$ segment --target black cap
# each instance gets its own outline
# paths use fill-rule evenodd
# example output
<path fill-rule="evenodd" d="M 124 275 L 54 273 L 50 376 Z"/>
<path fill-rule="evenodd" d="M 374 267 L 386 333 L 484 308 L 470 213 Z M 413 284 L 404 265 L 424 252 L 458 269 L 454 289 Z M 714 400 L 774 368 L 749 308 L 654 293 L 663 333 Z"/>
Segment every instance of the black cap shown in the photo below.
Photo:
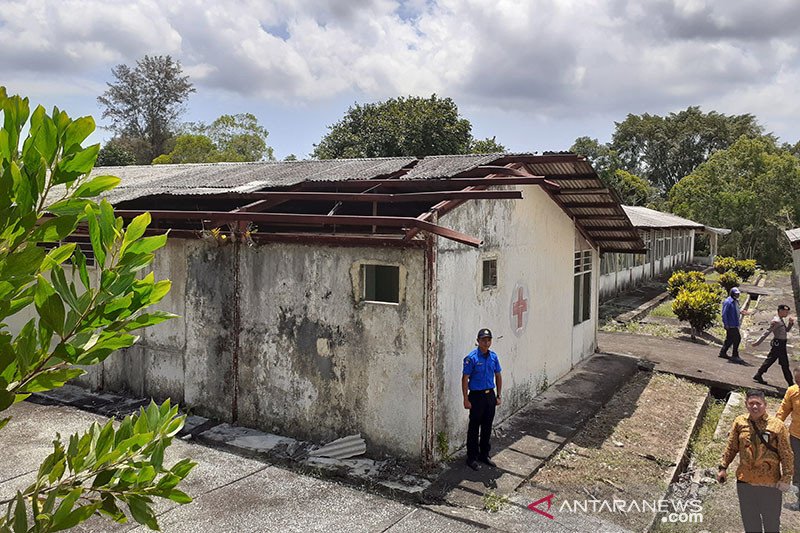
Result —
<path fill-rule="evenodd" d="M 487 328 L 482 328 L 484 329 L 480 329 L 477 335 L 477 339 L 486 338 L 484 337 L 492 338 L 492 332 Z"/>
<path fill-rule="evenodd" d="M 780 304 L 777 308 L 778 311 L 785 310 L 790 310 L 790 308 L 788 305 L 784 304 Z"/>

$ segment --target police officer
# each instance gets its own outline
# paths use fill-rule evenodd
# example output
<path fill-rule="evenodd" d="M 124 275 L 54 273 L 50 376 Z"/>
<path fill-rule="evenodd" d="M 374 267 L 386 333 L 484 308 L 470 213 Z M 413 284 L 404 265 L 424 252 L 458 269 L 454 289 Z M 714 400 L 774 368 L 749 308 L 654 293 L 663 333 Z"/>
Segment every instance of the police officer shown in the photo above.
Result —
<path fill-rule="evenodd" d="M 478 347 L 463 359 L 462 390 L 464 408 L 470 411 L 467 438 L 467 465 L 474 470 L 478 470 L 478 460 L 494 468 L 496 464 L 489 458 L 491 430 L 496 407 L 501 404 L 502 379 L 500 363 L 496 353 L 490 350 L 493 335 L 489 329 L 484 328 L 479 330 L 477 337 Z"/>

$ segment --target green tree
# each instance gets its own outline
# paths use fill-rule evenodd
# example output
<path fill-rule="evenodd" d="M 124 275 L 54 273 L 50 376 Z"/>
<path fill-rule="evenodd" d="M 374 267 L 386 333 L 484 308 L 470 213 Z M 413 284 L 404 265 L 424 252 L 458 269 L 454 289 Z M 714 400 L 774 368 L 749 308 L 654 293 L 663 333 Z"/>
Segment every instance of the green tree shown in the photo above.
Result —
<path fill-rule="evenodd" d="M 139 164 L 148 164 L 156 157 L 165 153 L 168 140 L 173 137 L 177 124 L 177 120 L 184 111 L 184 106 L 190 94 L 195 91 L 187 76 L 182 75 L 181 63 L 168 56 L 146 56 L 139 60 L 134 68 L 121 64 L 111 69 L 115 79 L 114 83 L 107 83 L 108 88 L 98 99 L 98 103 L 104 107 L 102 117 L 111 119 L 111 129 L 119 136 L 144 141 L 135 155 Z"/>
<path fill-rule="evenodd" d="M 720 253 L 741 258 L 754 258 L 769 269 L 788 264 L 789 253 L 782 234 L 783 229 L 800 226 L 800 160 L 778 148 L 771 137 L 749 138 L 743 136 L 728 149 L 718 151 L 675 186 L 670 192 L 669 199 L 672 212 L 714 227 L 730 228 L 734 232 L 721 244 Z"/>
<path fill-rule="evenodd" d="M 185 132 L 174 139 L 171 151 L 154 159 L 153 164 L 172 163 L 235 162 L 274 160 L 273 149 L 266 144 L 268 134 L 267 130 L 258 124 L 257 118 L 249 113 L 233 115 L 222 115 L 209 125 L 202 123 L 191 123 L 184 126 Z"/>
<path fill-rule="evenodd" d="M 126 226 L 106 200 L 97 201 L 98 196 L 118 185 L 120 179 L 110 176 L 88 177 L 98 157 L 99 145 L 81 146 L 96 127 L 91 117 L 73 118 L 55 108 L 49 116 L 41 105 L 30 114 L 29 100 L 18 96 L 8 97 L 5 88 L 0 87 L 0 109 L 4 118 L 0 140 L 0 413 L 33 393 L 54 389 L 86 372 L 81 367 L 98 364 L 118 349 L 132 346 L 138 339 L 132 332 L 168 320 L 175 315 L 146 309 L 163 298 L 171 288 L 168 280 L 156 281 L 152 273 L 141 273 L 153 262 L 154 252 L 166 243 L 166 235 L 144 236 L 150 221 L 148 213 L 137 217 Z M 156 530 L 157 522 L 152 507 L 154 497 L 168 498 L 183 504 L 191 499 L 176 487 L 195 465 L 188 459 L 166 468 L 163 453 L 185 421 L 167 401 L 162 406 L 152 405 L 125 419 L 116 429 L 111 421 L 102 426 L 94 423 L 86 432 L 64 439 L 56 434 L 52 452 L 41 465 L 33 481 L 16 492 L 15 496 L 0 502 L 7 509 L 0 517 L 0 531 L 45 533 L 70 528 L 93 515 L 105 515 L 120 523 L 127 520 L 123 507 L 134 520 Z M 84 255 L 74 243 L 60 244 L 80 227 L 87 228 L 100 277 L 89 276 Z M 26 323 L 16 333 L 7 325 L 11 320 Z M 0 428 L 10 423 L 11 416 L 0 419 Z"/>
<path fill-rule="evenodd" d="M 691 173 L 715 151 L 728 148 L 741 136 L 758 137 L 763 134 L 763 128 L 758 123 L 755 117 L 749 114 L 728 116 L 714 111 L 703 113 L 699 107 L 693 106 L 677 113 L 671 113 L 665 117 L 647 114 L 639 115 L 629 114 L 624 121 L 617 123 L 610 147 L 619 156 L 620 168 L 646 179 L 664 195 L 680 180 Z"/>
<path fill-rule="evenodd" d="M 429 98 L 411 96 L 394 98 L 381 102 L 361 105 L 357 104 L 349 108 L 343 119 L 329 127 L 329 131 L 315 147 L 312 156 L 320 159 L 442 155 L 447 154 L 468 154 L 473 143 L 470 121 L 460 117 L 456 103 L 451 98 L 440 98 L 434 94 Z"/>
<path fill-rule="evenodd" d="M 134 153 L 128 149 L 124 142 L 119 141 L 118 139 L 110 139 L 99 151 L 96 166 L 100 167 L 111 166 L 126 166 L 136 164 L 136 159 Z"/>
<path fill-rule="evenodd" d="M 584 136 L 576 139 L 569 151 L 585 157 L 595 170 L 605 186 L 614 189 L 618 194 L 624 205 L 645 206 L 655 197 L 655 191 L 646 180 L 620 168 L 620 160 L 615 150 L 608 145 L 600 143 L 597 139 Z"/>
<path fill-rule="evenodd" d="M 481 140 L 472 139 L 470 146 L 470 153 L 477 154 L 506 153 L 506 147 L 496 141 L 496 136 L 492 137 Z"/>

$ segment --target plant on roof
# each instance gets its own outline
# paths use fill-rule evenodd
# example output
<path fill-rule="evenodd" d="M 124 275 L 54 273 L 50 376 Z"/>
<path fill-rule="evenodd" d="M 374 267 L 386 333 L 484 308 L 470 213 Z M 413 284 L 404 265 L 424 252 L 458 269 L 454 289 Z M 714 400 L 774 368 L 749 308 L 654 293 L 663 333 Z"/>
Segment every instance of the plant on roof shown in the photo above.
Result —
<path fill-rule="evenodd" d="M 165 245 L 166 235 L 145 235 L 151 218 L 146 213 L 126 224 L 100 196 L 117 185 L 120 179 L 110 176 L 89 177 L 98 155 L 99 145 L 81 146 L 96 127 L 91 117 L 72 118 L 55 107 L 49 115 L 41 105 L 31 112 L 28 99 L 9 95 L 0 86 L 0 111 L 4 120 L 0 135 L 0 413 L 13 415 L 17 403 L 38 392 L 52 390 L 85 373 L 82 367 L 101 363 L 116 350 L 132 346 L 138 339 L 132 332 L 173 318 L 169 313 L 147 310 L 169 293 L 169 280 L 156 281 L 152 273 L 142 274 L 153 261 L 155 251 Z M 34 480 L 0 503 L 0 532 L 48 532 L 69 529 L 93 515 L 105 515 L 120 523 L 128 519 L 122 508 L 137 522 L 158 529 L 152 506 L 154 496 L 185 503 L 191 499 L 176 487 L 195 465 L 187 459 L 167 468 L 163 453 L 185 420 L 168 401 L 160 406 L 153 404 L 119 423 L 93 424 L 88 430 L 65 439 L 56 434 L 52 452 L 42 463 Z M 74 242 L 65 242 L 77 232 L 87 232 L 97 271 L 89 271 L 86 256 Z M 14 420 L 6 415 L 0 422 L 7 432 L 13 431 Z M 12 329 L 13 322 L 25 325 Z"/>

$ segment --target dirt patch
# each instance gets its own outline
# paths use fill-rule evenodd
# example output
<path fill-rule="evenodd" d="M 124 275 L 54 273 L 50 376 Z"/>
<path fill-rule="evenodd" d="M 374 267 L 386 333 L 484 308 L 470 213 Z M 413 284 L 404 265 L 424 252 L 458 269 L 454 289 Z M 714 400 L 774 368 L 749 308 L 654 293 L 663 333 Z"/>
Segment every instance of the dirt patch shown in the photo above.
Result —
<path fill-rule="evenodd" d="M 616 499 L 637 502 L 658 500 L 664 495 L 677 461 L 681 456 L 701 405 L 705 402 L 708 392 L 706 387 L 664 374 L 641 372 L 616 393 L 610 402 L 590 421 L 584 430 L 527 483 L 519 490 L 536 501 L 545 489 L 555 493 L 554 504 L 560 506 L 565 502 L 596 500 L 612 502 Z M 652 512 L 633 511 L 617 512 L 603 508 L 597 514 L 601 518 L 637 532 L 648 527 L 654 516 Z M 590 512 L 603 506 L 589 503 Z"/>

